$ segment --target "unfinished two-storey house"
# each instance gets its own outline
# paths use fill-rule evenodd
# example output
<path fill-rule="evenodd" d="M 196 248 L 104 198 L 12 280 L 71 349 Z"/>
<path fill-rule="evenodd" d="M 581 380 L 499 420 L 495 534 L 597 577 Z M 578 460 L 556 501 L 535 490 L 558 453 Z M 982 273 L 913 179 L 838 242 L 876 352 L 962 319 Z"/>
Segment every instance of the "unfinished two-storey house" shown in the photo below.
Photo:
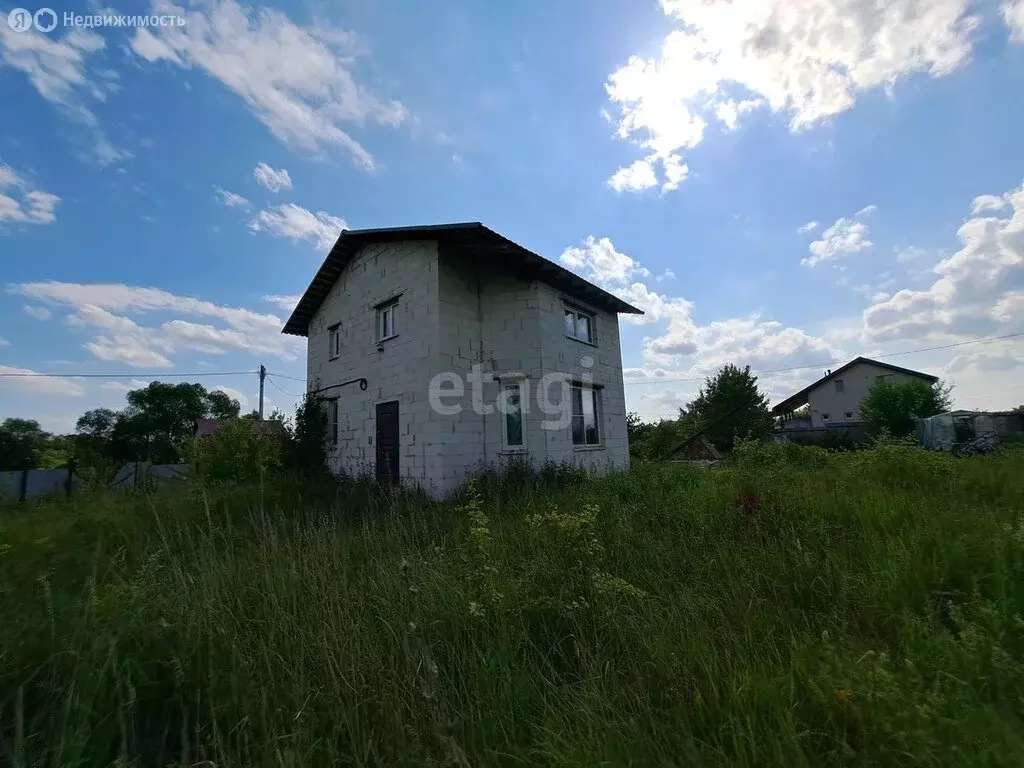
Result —
<path fill-rule="evenodd" d="M 595 471 L 625 469 L 629 460 L 617 313 L 641 313 L 621 299 L 477 223 L 342 232 L 285 326 L 283 332 L 308 337 L 307 386 L 327 399 L 330 469 L 354 475 L 371 474 L 421 486 L 434 496 L 447 495 L 483 466 L 499 466 L 512 457 L 525 458 L 536 466 L 549 461 L 579 465 Z"/>

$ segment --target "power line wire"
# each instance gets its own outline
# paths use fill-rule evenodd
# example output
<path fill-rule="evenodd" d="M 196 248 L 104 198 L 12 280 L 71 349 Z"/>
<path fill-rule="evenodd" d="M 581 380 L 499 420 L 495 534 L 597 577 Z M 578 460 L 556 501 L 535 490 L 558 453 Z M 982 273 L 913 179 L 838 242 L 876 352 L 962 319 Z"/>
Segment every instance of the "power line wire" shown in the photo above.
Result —
<path fill-rule="evenodd" d="M 975 339 L 939 346 L 873 355 L 873 359 L 892 357 L 948 349 L 972 344 L 987 343 L 1024 336 L 1024 332 L 1016 332 L 1007 335 Z M 652 385 L 670 383 L 704 381 L 706 377 L 659 377 L 651 380 L 623 382 L 625 386 Z M 813 369 L 835 364 L 836 360 L 820 364 L 799 366 L 759 371 L 754 369 L 750 372 L 760 376 L 795 371 Z M 857 357 L 862 355 L 853 355 Z"/>
<path fill-rule="evenodd" d="M 280 387 L 273 381 L 273 377 L 278 375 L 276 374 L 268 374 L 267 379 L 272 386 L 280 392 L 289 396 L 294 397 L 298 397 L 300 398 L 304 395 L 289 392 L 285 390 Z"/>
<path fill-rule="evenodd" d="M 134 378 L 141 379 L 150 377 L 169 378 L 216 376 L 224 376 L 257 375 L 258 371 L 230 371 L 226 372 L 161 373 L 113 373 L 109 374 L 87 373 L 20 372 L 0 372 L 0 377 L 9 378 L 69 378 L 85 379 L 94 378 L 101 379 Z"/>
<path fill-rule="evenodd" d="M 287 379 L 303 383 L 306 383 L 306 379 L 287 375 L 278 373 L 268 373 L 269 376 L 274 376 L 280 378 Z"/>

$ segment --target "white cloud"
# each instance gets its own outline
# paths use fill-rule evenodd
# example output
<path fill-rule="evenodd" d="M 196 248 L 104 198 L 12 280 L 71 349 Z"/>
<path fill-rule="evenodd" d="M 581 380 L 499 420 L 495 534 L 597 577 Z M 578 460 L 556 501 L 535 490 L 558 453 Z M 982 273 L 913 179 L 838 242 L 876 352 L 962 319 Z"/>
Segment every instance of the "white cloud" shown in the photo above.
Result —
<path fill-rule="evenodd" d="M 276 193 L 286 189 L 291 189 L 293 185 L 288 171 L 285 169 L 276 170 L 264 162 L 260 162 L 253 172 L 254 176 L 259 184 Z"/>
<path fill-rule="evenodd" d="M 1005 0 L 1002 6 L 1002 14 L 1006 24 L 1010 27 L 1012 41 L 1020 43 L 1024 43 L 1024 0 Z"/>
<path fill-rule="evenodd" d="M 290 313 L 298 303 L 302 295 L 264 295 L 261 300 L 274 304 L 283 310 Z"/>
<path fill-rule="evenodd" d="M 55 206 L 61 199 L 53 194 L 32 188 L 28 182 L 7 165 L 0 164 L 0 223 L 8 221 L 20 223 L 39 224 L 47 224 L 55 221 Z"/>
<path fill-rule="evenodd" d="M 25 305 L 22 310 L 29 316 L 42 321 L 49 320 L 52 316 L 52 311 L 45 307 L 34 305 Z"/>
<path fill-rule="evenodd" d="M 969 59 L 978 18 L 968 15 L 970 0 L 895 0 L 886 3 L 843 0 L 662 0 L 662 9 L 681 25 L 667 35 L 656 58 L 634 57 L 607 78 L 606 91 L 616 111 L 617 135 L 645 148 L 645 164 L 650 173 L 669 158 L 694 147 L 702 141 L 707 119 L 718 119 L 728 128 L 735 127 L 743 113 L 761 107 L 789 114 L 792 131 L 806 128 L 852 108 L 860 94 L 880 87 L 891 88 L 896 81 L 918 72 L 941 78 Z M 636 191 L 659 183 L 624 185 L 620 176 L 621 188 Z M 634 164 L 636 180 L 650 181 L 648 173 Z"/>
<path fill-rule="evenodd" d="M 104 382 L 101 386 L 101 389 L 123 394 L 140 389 L 146 388 L 149 383 L 140 379 L 130 379 L 130 385 L 118 380 Z"/>
<path fill-rule="evenodd" d="M 980 214 L 967 220 L 958 230 L 961 249 L 938 262 L 932 270 L 938 278 L 925 290 L 900 290 L 886 300 L 874 303 L 863 312 L 865 338 L 876 341 L 899 339 L 941 339 L 989 336 L 1019 330 L 1024 326 L 1024 185 L 1002 196 L 1010 210 L 1004 218 Z M 991 209 L 984 206 L 979 210 L 987 212 Z"/>
<path fill-rule="evenodd" d="M 101 36 L 87 29 L 74 27 L 61 38 L 31 30 L 18 33 L 5 24 L 0 24 L 0 55 L 7 66 L 26 75 L 33 86 L 42 97 L 61 108 L 67 117 L 87 127 L 91 136 L 91 157 L 103 166 L 132 157 L 132 153 L 115 147 L 104 134 L 95 115 L 86 105 L 89 99 L 101 101 L 118 88 L 116 74 L 106 69 L 93 78 L 87 71 L 87 59 L 101 54 L 107 45 Z"/>
<path fill-rule="evenodd" d="M 51 304 L 68 307 L 74 311 L 66 318 L 69 326 L 97 330 L 97 335 L 84 344 L 84 348 L 99 359 L 139 367 L 170 367 L 174 355 L 190 352 L 222 354 L 232 351 L 242 351 L 254 355 L 272 355 L 284 359 L 295 359 L 299 344 L 280 333 L 283 322 L 279 317 L 242 308 L 219 305 L 202 299 L 175 295 L 158 289 L 117 284 L 86 284 L 51 282 L 12 284 L 7 291 Z M 144 325 L 129 316 L 144 317 L 152 313 L 180 316 L 156 324 Z M 221 324 L 197 323 L 180 317 L 210 318 Z"/>
<path fill-rule="evenodd" d="M 640 191 L 657 185 L 658 181 L 653 166 L 656 156 L 652 155 L 648 158 L 638 160 L 628 167 L 619 168 L 608 181 L 608 185 L 612 187 L 616 192 L 631 191 Z"/>
<path fill-rule="evenodd" d="M 223 385 L 216 385 L 213 390 L 222 392 L 226 394 L 231 398 L 238 401 L 243 412 L 249 408 L 249 398 L 239 390 Z"/>
<path fill-rule="evenodd" d="M 896 261 L 903 263 L 916 261 L 928 255 L 929 251 L 927 249 L 912 245 L 904 247 L 897 247 L 893 249 L 896 256 Z"/>
<path fill-rule="evenodd" d="M 972 215 L 976 215 L 987 212 L 997 212 L 1004 209 L 1010 204 L 1007 196 L 1001 196 L 986 194 L 977 197 L 973 200 L 971 211 Z"/>
<path fill-rule="evenodd" d="M 82 385 L 70 378 L 32 375 L 37 373 L 31 369 L 0 365 L 0 374 L 8 374 L 0 376 L 0 387 L 4 386 L 33 394 L 44 394 L 79 397 L 85 394 Z"/>
<path fill-rule="evenodd" d="M 358 165 L 371 170 L 375 162 L 369 153 L 341 127 L 345 124 L 361 125 L 370 122 L 394 126 L 403 122 L 409 113 L 400 102 L 384 100 L 356 81 L 352 67 L 358 51 L 349 32 L 324 27 L 308 28 L 299 27 L 281 12 L 264 7 L 256 11 L 233 0 L 211 0 L 186 9 L 165 0 L 157 0 L 152 3 L 152 13 L 185 16 L 186 25 L 139 30 L 131 41 L 134 52 L 146 61 L 165 61 L 175 66 L 200 69 L 235 92 L 278 139 L 313 151 L 331 145 L 347 148 Z"/>
<path fill-rule="evenodd" d="M 869 237 L 869 229 L 862 219 L 871 215 L 878 209 L 872 205 L 861 209 L 853 218 L 842 217 L 822 233 L 821 239 L 810 243 L 809 248 L 811 256 L 802 260 L 801 264 L 812 267 L 822 262 L 835 260 L 843 255 L 860 252 L 871 248 L 873 244 Z"/>
<path fill-rule="evenodd" d="M 631 257 L 617 250 L 610 239 L 590 237 L 586 239 L 582 247 L 569 247 L 563 253 L 559 260 L 575 272 L 645 311 L 643 316 L 624 316 L 624 320 L 639 324 L 663 324 L 661 334 L 644 339 L 643 356 L 647 368 L 630 370 L 630 378 L 690 375 L 701 379 L 726 363 L 749 364 L 756 369 L 813 364 L 836 359 L 839 353 L 823 340 L 811 336 L 797 328 L 785 327 L 777 321 L 765 320 L 756 314 L 699 324 L 693 317 L 695 304 L 686 298 L 669 296 L 652 290 L 644 281 L 650 277 L 650 271 Z"/>
<path fill-rule="evenodd" d="M 250 204 L 249 200 L 237 194 L 218 187 L 214 187 L 215 192 L 220 202 L 229 207 L 243 207 L 247 208 Z"/>
<path fill-rule="evenodd" d="M 817 229 L 820 225 L 819 221 L 811 221 L 799 227 L 797 231 L 801 234 L 805 234 L 813 231 Z"/>
<path fill-rule="evenodd" d="M 606 237 L 598 239 L 588 235 L 582 247 L 569 247 L 560 255 L 560 262 L 579 273 L 587 279 L 599 285 L 624 284 L 638 278 L 650 276 L 650 272 L 627 255 L 617 251 L 610 239 Z"/>
<path fill-rule="evenodd" d="M 256 218 L 251 221 L 249 225 L 251 232 L 266 232 L 276 237 L 285 237 L 294 240 L 304 240 L 310 242 L 319 250 L 329 250 L 343 230 L 349 228 L 345 220 L 322 211 L 315 213 L 292 203 L 286 203 L 259 212 Z"/>

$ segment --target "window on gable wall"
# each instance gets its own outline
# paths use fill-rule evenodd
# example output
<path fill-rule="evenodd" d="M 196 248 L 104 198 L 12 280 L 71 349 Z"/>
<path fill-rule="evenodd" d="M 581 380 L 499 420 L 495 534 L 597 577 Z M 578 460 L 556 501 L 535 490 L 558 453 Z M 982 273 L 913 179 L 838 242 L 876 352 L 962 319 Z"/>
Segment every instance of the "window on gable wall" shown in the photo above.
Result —
<path fill-rule="evenodd" d="M 595 388 L 577 385 L 572 385 L 571 390 L 572 410 L 571 423 L 572 443 L 577 446 L 593 446 L 600 445 L 599 414 L 599 391 Z"/>
<path fill-rule="evenodd" d="M 329 359 L 337 358 L 340 354 L 340 324 L 335 324 L 329 328 Z"/>
<path fill-rule="evenodd" d="M 822 422 L 826 422 L 830 421 L 831 417 L 830 418 L 830 413 L 823 413 L 822 416 Z"/>
<path fill-rule="evenodd" d="M 892 374 L 888 374 L 884 375 L 879 375 L 875 377 L 876 383 L 883 383 L 881 382 L 894 383 L 895 381 L 895 376 Z"/>
<path fill-rule="evenodd" d="M 574 308 L 566 308 L 564 314 L 565 336 L 587 343 L 593 344 L 593 316 Z"/>
<path fill-rule="evenodd" d="M 844 394 L 844 381 L 841 379 L 834 380 L 835 394 Z"/>
<path fill-rule="evenodd" d="M 501 410 L 504 415 L 503 441 L 505 449 L 520 449 L 524 447 L 522 400 L 522 386 L 520 382 L 504 384 L 502 388 Z"/>
<path fill-rule="evenodd" d="M 397 335 L 395 317 L 398 305 L 398 300 L 396 299 L 381 305 L 377 309 L 377 319 L 378 341 L 382 341 L 388 339 Z"/>

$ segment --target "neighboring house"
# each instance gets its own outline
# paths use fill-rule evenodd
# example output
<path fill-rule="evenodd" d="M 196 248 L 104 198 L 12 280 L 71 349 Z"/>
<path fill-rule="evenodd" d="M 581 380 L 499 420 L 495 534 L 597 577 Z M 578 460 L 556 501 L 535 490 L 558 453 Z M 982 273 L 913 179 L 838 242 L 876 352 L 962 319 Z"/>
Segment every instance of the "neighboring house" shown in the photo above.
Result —
<path fill-rule="evenodd" d="M 939 378 L 928 374 L 861 357 L 858 357 L 841 367 L 827 372 L 825 376 L 772 408 L 773 414 L 784 417 L 804 405 L 809 405 L 811 412 L 811 427 L 817 429 L 861 423 L 860 405 L 870 388 L 880 380 L 898 383 L 918 379 L 934 384 Z M 783 430 L 789 430 L 783 419 Z"/>
<path fill-rule="evenodd" d="M 328 399 L 331 470 L 399 479 L 441 497 L 460 486 L 475 469 L 520 455 L 537 465 L 548 461 L 574 463 L 597 471 L 626 468 L 629 460 L 617 314 L 641 312 L 606 291 L 477 223 L 342 232 L 285 326 L 284 333 L 308 337 L 308 387 Z"/>

